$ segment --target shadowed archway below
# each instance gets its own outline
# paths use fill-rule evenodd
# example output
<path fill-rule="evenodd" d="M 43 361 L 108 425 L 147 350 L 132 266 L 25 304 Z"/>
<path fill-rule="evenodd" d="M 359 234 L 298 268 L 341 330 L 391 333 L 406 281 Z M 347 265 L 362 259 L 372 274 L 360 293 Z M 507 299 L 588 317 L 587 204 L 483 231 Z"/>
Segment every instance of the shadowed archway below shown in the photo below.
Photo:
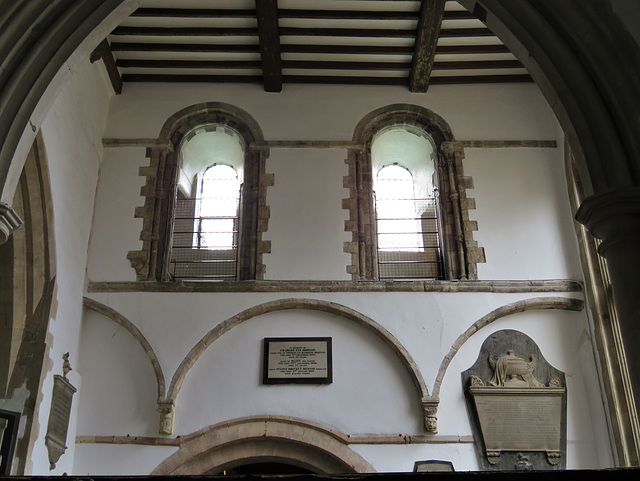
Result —
<path fill-rule="evenodd" d="M 190 475 L 219 474 L 224 470 L 250 463 L 272 462 L 289 464 L 319 474 L 374 473 L 374 469 L 368 462 L 349 447 L 346 442 L 347 436 L 338 432 L 313 423 L 298 419 L 270 416 L 255 416 L 226 422 L 204 428 L 194 433 L 181 437 L 180 449 L 160 464 L 151 474 L 156 475 Z"/>

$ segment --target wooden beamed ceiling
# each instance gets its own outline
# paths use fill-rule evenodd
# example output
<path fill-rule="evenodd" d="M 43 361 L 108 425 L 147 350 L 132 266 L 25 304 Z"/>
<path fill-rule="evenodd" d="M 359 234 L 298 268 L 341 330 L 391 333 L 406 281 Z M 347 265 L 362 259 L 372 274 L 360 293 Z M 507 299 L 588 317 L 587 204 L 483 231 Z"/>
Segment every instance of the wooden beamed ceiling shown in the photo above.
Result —
<path fill-rule="evenodd" d="M 92 57 L 104 59 L 116 91 L 128 82 L 261 82 L 266 91 L 278 92 L 288 83 L 398 85 L 407 87 L 413 92 L 426 92 L 429 85 L 448 84 L 532 82 L 523 66 L 488 28 L 455 1 L 443 0 L 149 0 L 114 30 Z"/>

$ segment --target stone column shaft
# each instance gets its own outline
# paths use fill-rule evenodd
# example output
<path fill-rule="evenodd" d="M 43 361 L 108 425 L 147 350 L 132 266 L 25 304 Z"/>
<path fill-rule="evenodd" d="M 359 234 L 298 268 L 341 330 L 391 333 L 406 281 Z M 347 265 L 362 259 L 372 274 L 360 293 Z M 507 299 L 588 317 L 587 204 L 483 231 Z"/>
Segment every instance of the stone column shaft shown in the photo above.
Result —
<path fill-rule="evenodd" d="M 606 259 L 611 285 L 614 303 L 621 331 L 626 366 L 620 366 L 621 374 L 626 369 L 628 373 L 636 411 L 640 411 L 640 335 L 640 187 L 620 189 L 586 198 L 576 213 L 576 219 L 584 225 L 592 235 L 601 240 L 598 252 Z"/>

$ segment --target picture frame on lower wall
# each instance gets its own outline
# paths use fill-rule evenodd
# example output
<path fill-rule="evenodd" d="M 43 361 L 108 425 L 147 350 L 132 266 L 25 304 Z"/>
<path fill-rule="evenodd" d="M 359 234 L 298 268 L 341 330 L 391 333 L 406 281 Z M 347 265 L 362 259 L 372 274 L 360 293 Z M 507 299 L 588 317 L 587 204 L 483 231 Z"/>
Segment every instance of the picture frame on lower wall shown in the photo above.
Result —
<path fill-rule="evenodd" d="M 262 382 L 267 385 L 282 384 L 331 384 L 333 380 L 332 351 L 332 339 L 328 337 L 281 337 L 277 338 L 263 338 L 263 355 Z"/>

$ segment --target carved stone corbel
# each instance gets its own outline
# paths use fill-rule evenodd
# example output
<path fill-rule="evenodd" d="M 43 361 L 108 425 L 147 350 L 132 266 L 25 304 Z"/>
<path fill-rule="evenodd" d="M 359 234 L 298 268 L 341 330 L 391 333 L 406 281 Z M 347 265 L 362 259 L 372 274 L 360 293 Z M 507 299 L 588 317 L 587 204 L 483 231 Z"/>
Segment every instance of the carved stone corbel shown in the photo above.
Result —
<path fill-rule="evenodd" d="M 158 402 L 158 411 L 160 414 L 159 430 L 159 434 L 164 435 L 171 435 L 173 432 L 173 425 L 175 409 L 175 405 L 173 400 L 163 400 Z"/>
<path fill-rule="evenodd" d="M 22 220 L 14 210 L 8 205 L 0 201 L 0 245 L 5 243 L 13 232 L 23 224 Z"/>
<path fill-rule="evenodd" d="M 424 426 L 427 433 L 432 434 L 436 434 L 438 431 L 438 422 L 437 413 L 438 409 L 439 401 L 426 400 L 422 402 L 423 415 L 424 421 Z"/>

